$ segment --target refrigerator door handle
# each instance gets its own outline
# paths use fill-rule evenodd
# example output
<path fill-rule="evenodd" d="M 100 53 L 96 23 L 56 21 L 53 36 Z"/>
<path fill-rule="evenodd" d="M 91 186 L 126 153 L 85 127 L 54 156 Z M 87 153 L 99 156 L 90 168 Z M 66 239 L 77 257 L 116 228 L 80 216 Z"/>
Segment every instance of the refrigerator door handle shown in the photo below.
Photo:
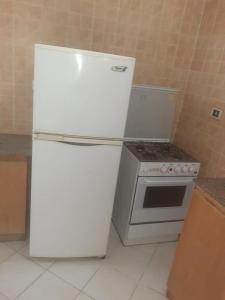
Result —
<path fill-rule="evenodd" d="M 41 133 L 33 133 L 33 139 L 38 140 L 42 140 L 55 142 L 59 142 L 67 144 L 83 146 L 94 146 L 101 145 L 118 146 L 122 146 L 122 140 L 112 139 L 94 138 L 96 137 L 90 138 L 92 137 L 69 136 L 57 134 Z"/>
<path fill-rule="evenodd" d="M 58 141 L 56 142 L 69 145 L 78 146 L 102 146 L 102 144 L 87 143 L 72 142 L 68 142 Z"/>

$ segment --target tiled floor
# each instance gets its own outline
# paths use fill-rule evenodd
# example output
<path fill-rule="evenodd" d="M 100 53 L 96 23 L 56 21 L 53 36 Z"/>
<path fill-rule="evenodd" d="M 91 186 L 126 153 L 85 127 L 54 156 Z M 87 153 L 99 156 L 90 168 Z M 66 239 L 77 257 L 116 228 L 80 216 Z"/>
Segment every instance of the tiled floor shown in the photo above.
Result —
<path fill-rule="evenodd" d="M 50 259 L 31 259 L 28 255 L 28 246 L 26 242 L 16 242 L 0 243 L 0 300 L 14 299 L 25 300 L 135 300 L 165 300 L 166 284 L 169 271 L 174 254 L 176 243 L 170 243 L 127 247 L 123 247 L 115 231 L 112 226 L 110 234 L 108 254 L 105 260 L 95 259 L 62 259 L 58 260 Z"/>

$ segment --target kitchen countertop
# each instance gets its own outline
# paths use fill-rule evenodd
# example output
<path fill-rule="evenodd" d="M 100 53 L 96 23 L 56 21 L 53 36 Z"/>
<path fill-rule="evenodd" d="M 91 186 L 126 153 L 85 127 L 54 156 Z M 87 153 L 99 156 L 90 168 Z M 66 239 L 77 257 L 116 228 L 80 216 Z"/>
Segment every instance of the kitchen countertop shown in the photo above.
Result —
<path fill-rule="evenodd" d="M 200 188 L 211 197 L 224 207 L 225 207 L 225 178 L 203 178 L 197 180 L 197 186 Z"/>
<path fill-rule="evenodd" d="M 32 137 L 29 135 L 6 134 L 0 134 L 0 157 L 10 156 L 22 156 L 29 157 L 31 156 L 32 142 Z"/>

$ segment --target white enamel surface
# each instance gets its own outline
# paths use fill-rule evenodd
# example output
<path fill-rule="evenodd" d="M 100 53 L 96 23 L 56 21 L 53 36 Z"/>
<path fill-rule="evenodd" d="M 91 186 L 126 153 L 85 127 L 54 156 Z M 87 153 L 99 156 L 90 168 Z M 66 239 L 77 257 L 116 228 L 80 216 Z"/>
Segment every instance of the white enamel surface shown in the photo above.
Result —
<path fill-rule="evenodd" d="M 176 241 L 178 238 L 182 228 L 183 222 L 184 221 L 180 221 L 176 222 L 171 222 L 153 223 L 149 224 L 131 225 L 128 228 L 127 238 L 123 241 L 127 245 L 133 245 L 141 243 L 152 243 L 161 242 Z"/>
<path fill-rule="evenodd" d="M 123 138 L 128 106 L 134 66 L 134 59 L 111 55 L 107 55 L 85 51 L 81 51 L 63 48 L 36 45 L 35 50 L 34 93 L 34 102 L 33 131 L 71 134 L 83 136 L 119 138 Z M 114 66 L 127 66 L 126 72 L 116 72 L 111 69 Z"/>
<path fill-rule="evenodd" d="M 32 168 L 31 214 L 30 243 L 30 255 L 44 257 L 71 257 L 102 256 L 106 254 L 107 240 L 108 236 L 118 170 L 121 151 L 121 146 L 104 146 L 106 145 L 88 146 L 70 145 L 52 141 L 43 141 L 33 140 Z"/>

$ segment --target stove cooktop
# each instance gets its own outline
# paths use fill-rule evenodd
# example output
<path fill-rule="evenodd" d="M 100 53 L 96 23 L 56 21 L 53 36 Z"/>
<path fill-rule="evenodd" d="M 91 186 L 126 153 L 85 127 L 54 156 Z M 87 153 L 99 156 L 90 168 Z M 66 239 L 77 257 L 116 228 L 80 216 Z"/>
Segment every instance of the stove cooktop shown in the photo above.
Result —
<path fill-rule="evenodd" d="M 162 142 L 164 143 L 156 142 L 125 142 L 126 147 L 134 154 L 139 161 L 144 162 L 197 162 L 195 159 L 179 148 L 173 144 Z"/>

